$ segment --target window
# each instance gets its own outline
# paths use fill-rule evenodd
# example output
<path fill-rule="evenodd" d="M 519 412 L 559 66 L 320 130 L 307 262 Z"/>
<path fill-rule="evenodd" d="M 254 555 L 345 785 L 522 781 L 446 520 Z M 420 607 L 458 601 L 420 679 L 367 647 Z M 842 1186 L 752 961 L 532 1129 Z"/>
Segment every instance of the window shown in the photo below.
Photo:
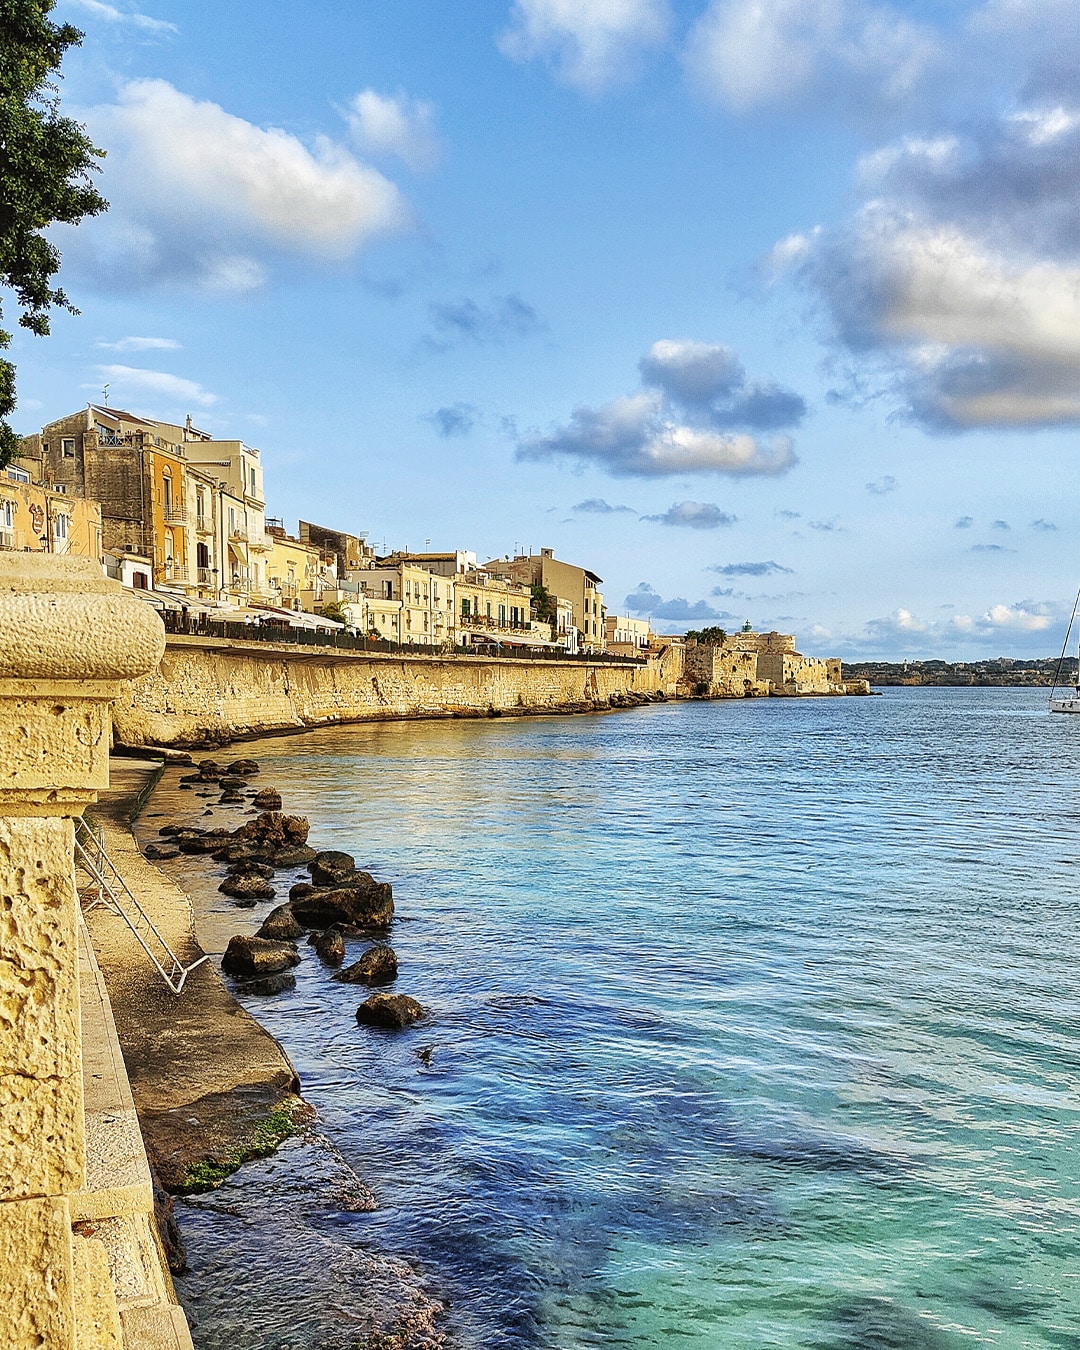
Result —
<path fill-rule="evenodd" d="M 66 437 L 61 439 L 61 452 L 63 457 L 68 458 L 75 458 L 75 438 L 71 437 Z"/>
<path fill-rule="evenodd" d="M 164 510 L 170 511 L 173 503 L 172 488 L 172 482 L 171 477 L 168 472 L 165 472 L 162 479 L 163 500 Z"/>
<path fill-rule="evenodd" d="M 54 519 L 53 528 L 54 536 L 57 541 L 66 541 L 68 537 L 70 520 L 66 515 L 58 514 Z"/>
<path fill-rule="evenodd" d="M 461 613 L 463 618 L 467 618 L 471 616 L 471 602 L 469 598 L 462 598 L 461 605 Z"/>
<path fill-rule="evenodd" d="M 13 529 L 14 525 L 15 503 L 11 501 L 5 500 L 0 503 L 0 528 L 7 530 Z"/>
<path fill-rule="evenodd" d="M 208 569 L 210 565 L 209 549 L 206 544 L 201 542 L 196 544 L 196 554 L 197 566 L 201 569 Z"/>
<path fill-rule="evenodd" d="M 503 603 L 498 606 L 498 621 L 500 626 L 505 626 L 506 622 L 506 607 Z"/>
<path fill-rule="evenodd" d="M 7 469 L 7 476 L 10 480 L 23 483 L 30 483 L 30 475 L 28 471 L 19 467 L 10 464 Z"/>
<path fill-rule="evenodd" d="M 256 475 L 255 470 L 252 466 L 249 470 L 250 491 L 250 495 L 255 496 L 256 494 Z"/>

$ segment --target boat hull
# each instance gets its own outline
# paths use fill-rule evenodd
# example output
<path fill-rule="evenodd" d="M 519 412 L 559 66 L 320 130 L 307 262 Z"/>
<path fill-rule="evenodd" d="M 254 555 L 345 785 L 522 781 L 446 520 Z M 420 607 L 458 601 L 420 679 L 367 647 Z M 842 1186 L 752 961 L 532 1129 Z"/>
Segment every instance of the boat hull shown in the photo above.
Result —
<path fill-rule="evenodd" d="M 1080 714 L 1080 695 L 1077 696 L 1050 701 L 1050 711 L 1058 713 L 1073 713 Z"/>

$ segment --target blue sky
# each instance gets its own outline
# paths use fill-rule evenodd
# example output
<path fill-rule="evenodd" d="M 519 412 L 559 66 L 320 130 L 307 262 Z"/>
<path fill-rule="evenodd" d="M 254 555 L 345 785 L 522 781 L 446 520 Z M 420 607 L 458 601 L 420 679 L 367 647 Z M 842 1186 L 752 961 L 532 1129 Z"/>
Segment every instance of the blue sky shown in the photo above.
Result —
<path fill-rule="evenodd" d="M 652 615 L 659 630 L 743 622 L 797 632 L 803 650 L 847 657 L 1033 655 L 1056 651 L 1079 582 L 1076 433 L 1080 412 L 1080 11 L 1079 0 L 980 0 L 891 5 L 863 0 L 377 0 L 313 6 L 60 0 L 55 11 L 87 34 L 64 63 L 64 102 L 108 152 L 102 177 L 109 215 L 57 233 L 65 285 L 82 315 L 57 317 L 51 339 L 17 338 L 22 431 L 110 390 L 112 403 L 243 438 L 263 449 L 270 513 L 361 530 L 392 547 L 472 547 L 483 557 L 546 544 L 601 573 L 610 610 Z"/>

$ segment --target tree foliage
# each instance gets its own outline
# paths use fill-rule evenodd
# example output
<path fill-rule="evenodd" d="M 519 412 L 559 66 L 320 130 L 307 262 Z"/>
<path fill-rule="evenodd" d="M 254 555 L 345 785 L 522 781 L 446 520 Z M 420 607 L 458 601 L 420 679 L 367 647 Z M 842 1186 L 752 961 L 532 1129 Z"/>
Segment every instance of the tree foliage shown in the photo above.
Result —
<path fill-rule="evenodd" d="M 557 600 L 542 583 L 536 582 L 531 585 L 531 596 L 533 609 L 538 621 L 550 624 L 554 633 L 557 628 L 558 616 Z"/>
<path fill-rule="evenodd" d="M 705 646 L 714 645 L 722 645 L 728 635 L 722 627 L 710 626 L 700 630 L 688 630 L 684 636 L 688 639 L 696 639 L 699 645 Z"/>
<path fill-rule="evenodd" d="M 20 313 L 19 324 L 39 336 L 49 334 L 50 311 L 55 307 L 77 312 L 53 281 L 61 262 L 59 250 L 43 234 L 55 222 L 75 224 L 108 208 L 105 200 L 95 188 L 91 176 L 104 152 L 95 147 L 80 124 L 60 114 L 58 89 L 52 80 L 68 47 L 81 43 L 82 33 L 69 24 L 57 25 L 48 20 L 55 0 L 0 0 L 0 283 L 13 291 Z M 16 405 L 15 368 L 9 361 L 0 359 L 0 467 L 9 462 L 18 440 L 7 420 Z M 3 329 L 0 308 L 0 351 L 10 346 L 11 333 Z"/>

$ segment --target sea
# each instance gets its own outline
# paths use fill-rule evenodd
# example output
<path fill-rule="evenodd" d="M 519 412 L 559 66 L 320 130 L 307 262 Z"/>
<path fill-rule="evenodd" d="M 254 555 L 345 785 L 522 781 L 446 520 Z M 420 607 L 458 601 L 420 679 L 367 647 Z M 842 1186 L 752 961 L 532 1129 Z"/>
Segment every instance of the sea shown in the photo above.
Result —
<path fill-rule="evenodd" d="M 336 982 L 306 945 L 294 992 L 244 1002 L 286 1048 L 319 1115 L 313 1135 L 241 1170 L 218 1191 L 177 1203 L 192 1270 L 177 1280 L 198 1350 L 375 1350 L 386 1348 L 777 1350 L 1080 1350 L 1080 717 L 1051 716 L 1041 689 L 886 688 L 880 697 L 671 703 L 605 715 L 391 723 L 330 728 L 243 744 L 290 811 L 308 816 L 315 846 L 344 849 L 395 890 L 396 991 L 418 998 L 430 1016 L 404 1033 L 369 1030 L 354 1020 L 365 989 Z M 195 899 L 203 944 L 218 953 L 233 932 L 252 932 L 270 905 L 242 911 L 215 890 L 222 869 L 202 857 L 171 864 Z M 398 1279 L 406 1301 L 437 1308 L 434 1329 L 398 1339 L 370 1313 Z M 213 799 L 195 801 L 167 780 L 139 827 L 146 834 L 182 808 L 211 825 L 238 819 Z M 342 1174 L 360 1177 L 377 1208 L 341 1204 Z"/>

